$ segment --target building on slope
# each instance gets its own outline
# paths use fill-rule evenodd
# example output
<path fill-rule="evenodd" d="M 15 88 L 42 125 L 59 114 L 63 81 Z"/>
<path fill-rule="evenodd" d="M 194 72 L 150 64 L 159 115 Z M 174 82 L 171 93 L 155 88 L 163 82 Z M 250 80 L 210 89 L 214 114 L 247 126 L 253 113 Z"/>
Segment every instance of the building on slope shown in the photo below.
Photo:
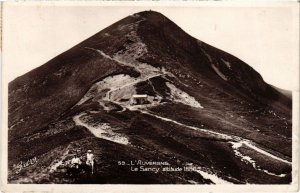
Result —
<path fill-rule="evenodd" d="M 134 96 L 133 94 L 130 100 L 130 104 L 133 105 L 140 105 L 149 103 L 148 96 L 147 94 L 135 94 Z"/>

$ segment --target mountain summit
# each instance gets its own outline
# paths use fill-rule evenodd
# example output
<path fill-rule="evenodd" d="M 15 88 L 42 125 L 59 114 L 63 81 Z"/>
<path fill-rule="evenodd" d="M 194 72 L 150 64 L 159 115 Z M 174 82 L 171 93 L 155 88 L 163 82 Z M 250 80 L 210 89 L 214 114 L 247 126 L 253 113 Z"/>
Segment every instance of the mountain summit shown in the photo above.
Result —
<path fill-rule="evenodd" d="M 277 183 L 289 183 L 291 179 L 291 99 L 264 81 L 258 72 L 239 59 L 190 36 L 174 23 L 162 14 L 152 11 L 144 11 L 127 17 L 117 22 L 37 68 L 17 78 L 9 84 L 9 181 L 21 183 L 168 183 Z M 75 178 L 65 175 L 66 163 L 71 155 L 78 151 L 82 157 L 89 148 L 94 150 L 98 166 L 97 173 L 91 178 L 82 173 Z M 196 170 L 176 172 L 163 171 L 163 165 L 154 165 L 161 170 L 142 171 L 136 159 L 143 163 L 148 161 L 163 163 L 168 167 L 181 168 L 195 166 Z M 37 163 L 16 172 L 14 165 L 34 158 L 38 159 Z M 132 161 L 139 170 L 134 173 L 127 164 Z"/>

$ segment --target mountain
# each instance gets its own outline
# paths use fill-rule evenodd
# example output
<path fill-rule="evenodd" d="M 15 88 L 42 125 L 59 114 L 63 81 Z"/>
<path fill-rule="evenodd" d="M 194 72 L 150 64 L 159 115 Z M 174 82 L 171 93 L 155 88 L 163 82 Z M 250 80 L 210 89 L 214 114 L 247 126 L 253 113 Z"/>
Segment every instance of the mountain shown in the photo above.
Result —
<path fill-rule="evenodd" d="M 238 58 L 192 37 L 162 14 L 152 11 L 144 11 L 127 17 L 115 23 L 37 68 L 17 78 L 9 83 L 8 152 L 9 173 L 8 180 L 12 183 L 112 183 L 146 184 L 177 183 L 214 184 L 223 183 L 286 184 L 291 182 L 292 137 L 292 100 L 265 82 L 259 73 Z M 91 176 L 84 172 L 74 176 L 68 174 L 68 161 L 77 153 L 84 160 L 87 149 L 92 149 L 96 159 L 96 172 Z M 169 171 L 178 168 L 185 171 Z"/>

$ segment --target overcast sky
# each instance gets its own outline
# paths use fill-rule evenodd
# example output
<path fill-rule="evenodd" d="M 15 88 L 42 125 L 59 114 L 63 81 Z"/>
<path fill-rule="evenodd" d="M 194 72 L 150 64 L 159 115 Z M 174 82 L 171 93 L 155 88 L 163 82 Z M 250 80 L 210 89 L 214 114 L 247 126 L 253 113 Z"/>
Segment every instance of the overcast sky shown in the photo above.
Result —
<path fill-rule="evenodd" d="M 173 21 L 189 34 L 209 44 L 232 54 L 244 61 L 260 73 L 265 81 L 280 88 L 298 90 L 299 62 L 299 29 L 297 17 L 298 11 L 298 5 L 289 6 L 257 7 L 230 7 L 226 6 L 212 7 L 163 7 L 159 6 L 151 7 L 131 6 L 121 7 L 111 6 L 107 7 L 91 6 L 25 6 L 5 4 L 4 9 L 4 64 L 3 68 L 6 80 L 11 80 L 43 64 L 49 60 L 115 22 L 133 13 L 149 9 L 159 11 Z"/>

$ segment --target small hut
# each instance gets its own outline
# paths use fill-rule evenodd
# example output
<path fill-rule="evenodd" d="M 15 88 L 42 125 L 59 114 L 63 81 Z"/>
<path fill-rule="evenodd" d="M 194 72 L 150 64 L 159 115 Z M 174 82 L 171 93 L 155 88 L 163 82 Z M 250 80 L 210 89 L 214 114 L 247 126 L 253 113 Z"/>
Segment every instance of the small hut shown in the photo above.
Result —
<path fill-rule="evenodd" d="M 148 99 L 148 95 L 144 94 L 134 94 L 136 95 L 132 95 L 130 102 L 131 105 L 138 105 L 145 104 L 149 103 Z"/>

